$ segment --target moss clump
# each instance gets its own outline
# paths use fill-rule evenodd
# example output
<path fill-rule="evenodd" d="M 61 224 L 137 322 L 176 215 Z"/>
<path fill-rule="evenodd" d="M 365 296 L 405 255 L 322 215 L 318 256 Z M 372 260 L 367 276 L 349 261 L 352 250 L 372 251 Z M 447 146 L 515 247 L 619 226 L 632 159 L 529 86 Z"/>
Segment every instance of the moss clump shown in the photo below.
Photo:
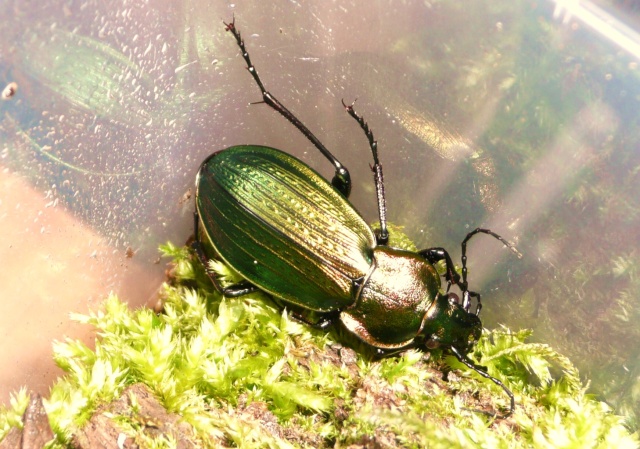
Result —
<path fill-rule="evenodd" d="M 504 329 L 485 333 L 472 356 L 486 367 L 489 373 L 504 382 L 516 394 L 517 408 L 512 418 L 497 421 L 470 409 L 496 410 L 508 407 L 508 400 L 499 388 L 458 364 L 454 358 L 409 351 L 398 357 L 373 362 L 336 342 L 331 334 L 316 331 L 291 319 L 261 292 L 234 299 L 223 299 L 214 291 L 202 267 L 186 249 L 167 245 L 161 251 L 174 259 L 175 281 L 164 286 L 164 313 L 157 315 L 149 309 L 131 310 L 114 296 L 107 299 L 103 311 L 73 318 L 96 327 L 99 336 L 94 351 L 76 340 L 54 344 L 54 358 L 67 374 L 57 382 L 45 404 L 56 438 L 52 447 L 68 447 L 72 434 L 84 425 L 99 406 L 112 401 L 130 384 L 145 383 L 168 411 L 179 415 L 194 428 L 197 444 L 206 447 L 491 447 L 598 447 L 636 448 L 639 441 L 605 405 L 586 395 L 573 364 L 546 345 L 525 343 L 528 331 L 514 333 Z M 26 393 L 19 392 L 8 409 L 0 411 L 0 433 L 4 436 L 10 427 L 20 425 L 19 417 L 26 404 Z M 226 282 L 233 282 L 238 276 L 221 263 L 212 264 Z M 157 439 L 153 447 L 172 447 L 173 441 Z M 444 382 L 442 373 L 449 372 Z"/>

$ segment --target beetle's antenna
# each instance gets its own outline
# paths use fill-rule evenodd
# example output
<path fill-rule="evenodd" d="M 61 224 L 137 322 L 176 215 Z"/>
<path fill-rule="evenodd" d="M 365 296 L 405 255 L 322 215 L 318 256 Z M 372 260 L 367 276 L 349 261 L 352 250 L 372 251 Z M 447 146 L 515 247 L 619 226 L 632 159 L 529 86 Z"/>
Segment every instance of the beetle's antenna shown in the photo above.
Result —
<path fill-rule="evenodd" d="M 227 31 L 231 32 L 235 38 L 247 65 L 247 69 L 254 79 L 261 91 L 264 102 L 283 116 L 311 141 L 316 148 L 328 159 L 335 168 L 335 172 L 332 181 L 332 185 L 336 188 L 348 199 L 351 189 L 351 180 L 349 171 L 319 140 L 299 119 L 266 90 L 259 76 L 255 67 L 252 63 L 239 30 L 235 26 L 235 16 L 230 23 L 223 22 Z"/>
<path fill-rule="evenodd" d="M 343 99 L 342 104 L 351 117 L 356 120 L 364 132 L 369 142 L 375 164 L 371 168 L 374 174 L 374 179 L 376 190 L 380 224 L 380 231 L 377 237 L 377 243 L 383 245 L 388 242 L 389 236 L 387 228 L 386 211 L 386 205 L 382 167 L 378 159 L 377 142 L 374 138 L 373 134 L 369 127 L 367 122 L 359 115 L 355 112 L 353 107 L 357 98 L 350 105 L 346 105 Z"/>
<path fill-rule="evenodd" d="M 461 258 L 462 266 L 462 280 L 461 287 L 463 291 L 462 305 L 464 309 L 468 311 L 470 307 L 470 297 L 475 297 L 477 300 L 476 315 L 479 315 L 481 308 L 482 308 L 480 295 L 475 292 L 468 291 L 467 274 L 468 275 L 466 250 L 467 242 L 475 235 L 479 233 L 483 233 L 491 236 L 497 239 L 513 252 L 515 253 L 518 258 L 522 258 L 522 254 L 518 251 L 514 245 L 496 233 L 486 228 L 477 228 L 467 234 L 461 244 L 461 248 L 462 254 Z"/>
<path fill-rule="evenodd" d="M 490 380 L 503 389 L 510 399 L 510 408 L 508 412 L 504 414 L 492 413 L 481 410 L 474 410 L 474 411 L 499 419 L 505 419 L 512 415 L 515 409 L 515 401 L 513 393 L 499 380 L 493 377 L 476 365 L 464 355 L 457 350 L 454 346 L 450 346 L 449 348 L 456 358 L 467 367 L 473 370 L 483 377 Z"/>

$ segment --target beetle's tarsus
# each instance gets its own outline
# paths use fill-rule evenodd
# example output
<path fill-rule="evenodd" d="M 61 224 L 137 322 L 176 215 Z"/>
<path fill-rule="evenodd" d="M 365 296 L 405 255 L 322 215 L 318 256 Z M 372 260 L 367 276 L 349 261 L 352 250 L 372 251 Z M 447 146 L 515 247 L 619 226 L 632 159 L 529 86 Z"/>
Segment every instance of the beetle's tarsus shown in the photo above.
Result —
<path fill-rule="evenodd" d="M 230 31 L 234 30 L 235 26 L 235 17 L 233 14 L 232 19 L 233 20 L 229 23 L 223 21 L 223 23 L 225 26 L 225 31 Z"/>
<path fill-rule="evenodd" d="M 350 110 L 351 111 L 353 111 L 353 107 L 355 104 L 358 98 L 356 97 L 351 104 L 347 105 L 344 101 L 344 99 L 341 99 L 341 102 L 344 108 L 351 114 Z"/>

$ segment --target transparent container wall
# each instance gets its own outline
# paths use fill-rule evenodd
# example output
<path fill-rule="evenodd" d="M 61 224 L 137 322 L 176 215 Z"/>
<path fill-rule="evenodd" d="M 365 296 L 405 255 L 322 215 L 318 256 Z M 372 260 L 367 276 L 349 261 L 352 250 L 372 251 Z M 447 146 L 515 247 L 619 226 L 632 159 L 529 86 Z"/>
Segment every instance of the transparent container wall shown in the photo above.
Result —
<path fill-rule="evenodd" d="M 492 238 L 476 236 L 469 247 L 470 285 L 483 296 L 485 327 L 532 328 L 534 341 L 550 344 L 572 358 L 591 381 L 591 389 L 626 414 L 639 410 L 640 252 L 639 54 L 638 17 L 633 2 L 473 1 L 246 1 L 88 2 L 11 1 L 4 9 L 11 19 L 0 22 L 0 67 L 5 90 L 0 127 L 0 249 L 3 262 L 0 296 L 0 348 L 2 397 L 23 383 L 45 392 L 54 370 L 50 355 L 52 339 L 93 337 L 67 319 L 69 313 L 95 308 L 111 290 L 135 306 L 152 301 L 164 275 L 164 262 L 158 263 L 157 245 L 168 240 L 182 245 L 192 232 L 193 182 L 199 163 L 210 153 L 235 144 L 254 143 L 285 149 L 330 177 L 331 166 L 290 124 L 259 102 L 260 96 L 231 37 L 221 22 L 235 18 L 262 78 L 271 92 L 299 116 L 351 171 L 354 182 L 351 200 L 370 223 L 377 218 L 367 139 L 339 103 L 357 98 L 356 109 L 366 118 L 379 141 L 390 221 L 403 226 L 420 247 L 445 246 L 459 259 L 461 240 L 473 227 L 488 227 L 517 243 L 524 257 L 519 260 Z"/>

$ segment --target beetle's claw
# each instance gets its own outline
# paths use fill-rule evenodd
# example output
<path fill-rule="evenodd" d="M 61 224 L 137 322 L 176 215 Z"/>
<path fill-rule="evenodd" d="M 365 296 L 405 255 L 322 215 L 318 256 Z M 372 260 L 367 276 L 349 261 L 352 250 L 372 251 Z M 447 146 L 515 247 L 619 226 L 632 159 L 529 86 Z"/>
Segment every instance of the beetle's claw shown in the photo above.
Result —
<path fill-rule="evenodd" d="M 341 99 L 342 104 L 345 109 L 349 112 L 351 113 L 353 110 L 353 105 L 354 107 L 356 100 L 357 102 L 357 98 L 353 100 L 353 102 L 349 105 L 347 105 L 344 101 L 344 99 Z"/>
<path fill-rule="evenodd" d="M 235 30 L 235 14 L 232 18 L 232 21 L 229 23 L 223 21 L 223 23 L 225 26 L 225 31 L 230 31 L 234 32 Z"/>

